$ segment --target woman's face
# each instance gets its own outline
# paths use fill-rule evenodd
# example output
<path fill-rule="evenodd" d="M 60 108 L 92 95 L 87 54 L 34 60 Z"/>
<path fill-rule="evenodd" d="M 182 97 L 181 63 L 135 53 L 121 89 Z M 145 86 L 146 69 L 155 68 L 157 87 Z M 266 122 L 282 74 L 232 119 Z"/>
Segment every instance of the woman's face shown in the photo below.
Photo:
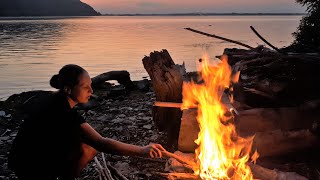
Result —
<path fill-rule="evenodd" d="M 79 82 L 76 86 L 72 88 L 70 97 L 71 95 L 72 100 L 78 103 L 87 103 L 90 97 L 93 92 L 92 87 L 91 89 L 91 84 L 92 82 L 90 77 L 88 73 L 86 72 L 85 72 L 81 74 L 79 78 Z"/>

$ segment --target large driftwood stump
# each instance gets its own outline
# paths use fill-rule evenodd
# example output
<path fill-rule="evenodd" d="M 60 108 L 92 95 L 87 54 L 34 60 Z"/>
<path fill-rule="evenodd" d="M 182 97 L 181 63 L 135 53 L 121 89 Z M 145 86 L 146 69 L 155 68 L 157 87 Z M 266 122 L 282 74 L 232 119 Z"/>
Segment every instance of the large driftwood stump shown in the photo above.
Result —
<path fill-rule="evenodd" d="M 182 93 L 183 75 L 182 75 L 185 71 L 185 69 L 179 65 L 176 65 L 169 54 L 167 50 L 164 50 L 160 52 L 155 51 L 149 54 L 151 55 L 143 58 L 143 63 L 144 67 L 148 73 L 152 82 L 153 88 L 156 95 L 156 101 L 167 102 L 173 102 L 182 103 Z M 168 145 L 175 149 L 179 133 L 179 129 L 181 120 L 182 113 L 180 109 L 176 108 L 153 107 L 153 119 L 157 127 L 161 131 L 166 131 L 168 134 Z"/>

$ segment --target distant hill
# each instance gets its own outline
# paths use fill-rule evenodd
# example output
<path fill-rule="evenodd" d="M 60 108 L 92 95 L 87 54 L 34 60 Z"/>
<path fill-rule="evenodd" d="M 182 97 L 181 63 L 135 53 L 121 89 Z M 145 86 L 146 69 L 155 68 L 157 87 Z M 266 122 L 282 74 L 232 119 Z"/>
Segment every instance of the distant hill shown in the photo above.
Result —
<path fill-rule="evenodd" d="M 100 15 L 100 13 L 96 12 L 92 7 L 84 3 L 79 0 L 0 0 L 0 16 L 91 16 Z"/>

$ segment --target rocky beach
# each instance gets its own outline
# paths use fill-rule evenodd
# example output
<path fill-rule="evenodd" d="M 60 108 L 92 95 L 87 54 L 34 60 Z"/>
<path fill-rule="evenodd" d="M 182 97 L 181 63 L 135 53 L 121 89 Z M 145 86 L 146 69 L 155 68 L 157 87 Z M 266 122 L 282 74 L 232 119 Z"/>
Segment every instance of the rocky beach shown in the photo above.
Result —
<path fill-rule="evenodd" d="M 155 95 L 151 88 L 145 86 L 143 90 L 134 90 L 130 92 L 123 91 L 119 92 L 119 87 L 121 90 L 121 85 L 112 87 L 115 90 L 106 90 L 101 89 L 94 92 L 96 96 L 90 100 L 90 107 L 79 107 L 79 111 L 92 126 L 103 136 L 127 143 L 139 145 L 147 145 L 150 143 L 159 143 L 165 146 L 165 134 L 157 130 L 154 125 L 152 119 L 152 108 Z M 44 95 L 51 92 L 43 91 L 35 91 L 31 92 L 27 92 L 11 96 L 6 101 L 2 101 L 0 107 L 0 130 L 1 134 L 0 141 L 0 165 L 0 179 L 16 179 L 14 173 L 7 169 L 7 155 L 13 140 L 17 133 L 19 126 L 23 120 L 23 116 L 22 109 L 23 105 L 27 100 L 36 95 Z M 151 159 L 147 158 L 122 156 L 106 154 L 107 160 L 114 167 L 122 174 L 129 179 L 151 179 L 151 173 L 163 171 L 166 161 L 165 159 Z M 93 160 L 88 167 L 82 173 L 80 179 L 99 179 L 99 174 L 95 169 L 96 165 Z M 98 158 L 101 158 L 101 154 L 98 154 Z M 113 91 L 117 92 L 112 95 Z"/>

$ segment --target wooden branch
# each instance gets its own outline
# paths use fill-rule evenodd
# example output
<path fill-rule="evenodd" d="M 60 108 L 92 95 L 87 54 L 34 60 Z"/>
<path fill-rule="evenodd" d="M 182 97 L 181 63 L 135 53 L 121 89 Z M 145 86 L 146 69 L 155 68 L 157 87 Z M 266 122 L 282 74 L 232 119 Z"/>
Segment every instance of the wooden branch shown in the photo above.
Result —
<path fill-rule="evenodd" d="M 94 160 L 97 165 L 99 172 L 101 173 L 105 180 L 114 180 L 112 177 L 112 176 L 109 170 L 106 170 L 107 166 L 106 168 L 103 168 L 97 158 L 95 156 Z"/>
<path fill-rule="evenodd" d="M 107 165 L 107 166 L 114 175 L 120 180 L 129 180 L 127 178 L 120 173 L 117 169 L 110 165 Z"/>
<path fill-rule="evenodd" d="M 201 178 L 200 177 L 190 173 L 168 173 L 154 172 L 153 175 L 155 176 L 159 176 L 163 178 L 165 178 L 171 180 L 201 180 Z"/>
<path fill-rule="evenodd" d="M 104 153 L 101 153 L 102 155 L 103 162 L 105 167 L 107 167 L 107 164 L 105 158 Z"/>
<path fill-rule="evenodd" d="M 95 170 L 99 173 L 99 180 L 106 180 L 102 178 L 102 176 L 101 171 L 97 168 L 95 166 Z"/>
<path fill-rule="evenodd" d="M 270 43 L 264 38 L 255 30 L 253 26 L 250 26 L 251 30 L 264 42 L 267 44 L 272 48 L 278 52 L 282 54 L 284 54 L 281 50 L 274 46 Z"/>
<path fill-rule="evenodd" d="M 192 170 L 194 169 L 192 168 L 196 166 L 196 164 L 195 163 L 184 159 L 174 154 L 167 151 L 162 151 L 162 153 L 165 157 L 172 158 L 176 159 L 177 161 L 183 164 L 188 168 Z"/>
<path fill-rule="evenodd" d="M 223 40 L 229 42 L 243 46 L 252 50 L 254 50 L 256 49 L 246 44 L 233 40 L 219 36 L 212 34 L 210 34 L 203 32 L 190 28 L 184 28 L 187 30 L 200 34 L 210 37 L 211 37 Z"/>

